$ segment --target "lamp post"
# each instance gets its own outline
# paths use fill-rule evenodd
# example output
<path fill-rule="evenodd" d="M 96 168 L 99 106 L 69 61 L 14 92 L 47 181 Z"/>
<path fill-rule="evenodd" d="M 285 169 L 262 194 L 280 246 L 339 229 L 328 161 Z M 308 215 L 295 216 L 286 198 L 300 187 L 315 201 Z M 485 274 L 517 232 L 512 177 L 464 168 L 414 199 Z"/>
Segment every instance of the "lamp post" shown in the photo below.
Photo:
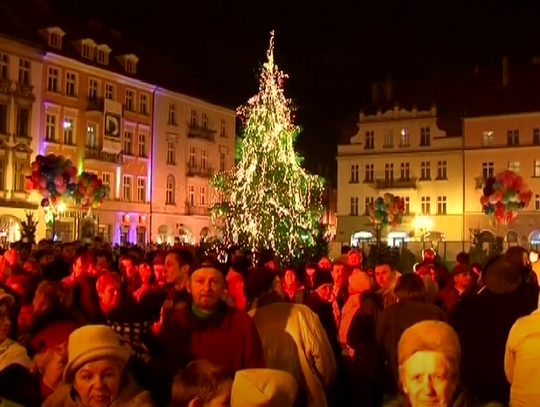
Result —
<path fill-rule="evenodd" d="M 416 232 L 417 230 L 421 235 L 421 241 L 424 242 L 424 240 L 425 234 L 431 230 L 433 226 L 433 221 L 431 217 L 427 215 L 416 215 L 414 219 L 413 220 L 413 226 Z"/>

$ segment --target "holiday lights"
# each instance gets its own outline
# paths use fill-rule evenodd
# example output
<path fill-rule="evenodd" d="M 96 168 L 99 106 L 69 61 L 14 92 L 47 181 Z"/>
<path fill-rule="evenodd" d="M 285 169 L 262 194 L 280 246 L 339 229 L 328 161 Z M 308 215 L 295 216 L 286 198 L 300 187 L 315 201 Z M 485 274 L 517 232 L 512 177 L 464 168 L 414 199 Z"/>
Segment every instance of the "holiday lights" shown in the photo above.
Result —
<path fill-rule="evenodd" d="M 291 102 L 284 96 L 283 81 L 287 76 L 279 70 L 274 61 L 274 33 L 272 32 L 266 62 L 262 67 L 258 94 L 249 99 L 247 105 L 237 110 L 244 123 L 237 165 L 229 171 L 215 176 L 212 183 L 217 192 L 217 201 L 212 207 L 213 220 L 217 227 L 222 227 L 225 242 L 257 250 L 271 249 L 284 261 L 300 256 L 303 248 L 314 245 L 322 210 L 323 179 L 305 172 L 301 165 L 301 158 L 295 153 L 294 142 L 301 129 L 292 122 Z"/>

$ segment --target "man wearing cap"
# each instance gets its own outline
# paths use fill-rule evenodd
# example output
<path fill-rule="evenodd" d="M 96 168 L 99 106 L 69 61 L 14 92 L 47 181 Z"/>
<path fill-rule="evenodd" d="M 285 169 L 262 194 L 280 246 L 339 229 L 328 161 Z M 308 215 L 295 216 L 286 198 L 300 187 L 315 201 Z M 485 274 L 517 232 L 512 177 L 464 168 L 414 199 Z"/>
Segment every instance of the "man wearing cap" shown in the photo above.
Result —
<path fill-rule="evenodd" d="M 453 268 L 450 277 L 454 280 L 454 285 L 447 284 L 439 293 L 439 297 L 445 305 L 446 313 L 450 313 L 462 296 L 476 293 L 476 275 L 469 265 L 459 264 Z"/>

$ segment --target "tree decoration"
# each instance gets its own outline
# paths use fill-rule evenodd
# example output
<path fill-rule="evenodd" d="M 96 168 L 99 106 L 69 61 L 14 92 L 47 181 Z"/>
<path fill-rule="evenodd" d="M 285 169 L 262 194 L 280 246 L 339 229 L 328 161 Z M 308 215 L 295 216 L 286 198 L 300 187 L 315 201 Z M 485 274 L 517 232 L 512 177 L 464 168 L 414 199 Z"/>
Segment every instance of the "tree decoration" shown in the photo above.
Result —
<path fill-rule="evenodd" d="M 217 192 L 217 202 L 212 207 L 213 220 L 217 226 L 222 228 L 225 242 L 259 250 L 271 249 L 283 260 L 289 260 L 300 255 L 302 250 L 315 244 L 315 238 L 322 211 L 323 178 L 306 173 L 301 166 L 301 159 L 294 151 L 294 142 L 300 130 L 291 120 L 291 102 L 284 96 L 283 83 L 286 75 L 280 71 L 274 61 L 274 36 L 272 31 L 266 62 L 261 69 L 259 91 L 246 105 L 237 111 L 243 121 L 242 138 L 237 165 L 231 170 L 213 177 L 212 184 Z"/>
<path fill-rule="evenodd" d="M 36 232 L 38 221 L 35 220 L 32 212 L 27 210 L 26 215 L 26 220 L 21 221 L 21 241 L 29 243 L 34 243 L 36 238 Z"/>
<path fill-rule="evenodd" d="M 383 197 L 378 197 L 369 207 L 370 220 L 372 223 L 381 224 L 384 226 L 391 225 L 393 228 L 402 223 L 402 219 L 405 207 L 404 199 L 402 197 L 396 196 L 390 193 L 385 193 Z"/>
<path fill-rule="evenodd" d="M 104 184 L 102 180 L 95 174 L 88 172 L 84 172 L 79 175 L 78 183 L 77 183 L 73 196 L 76 203 L 84 208 L 95 208 L 99 206 L 110 193 L 110 189 L 108 185 Z"/>
<path fill-rule="evenodd" d="M 532 192 L 524 182 L 521 176 L 510 170 L 506 170 L 497 174 L 496 176 L 486 179 L 483 190 L 483 195 L 480 199 L 482 210 L 486 215 L 493 216 L 498 223 L 503 224 L 507 224 L 513 221 L 517 215 L 519 210 L 525 209 L 529 204 L 532 197 Z"/>

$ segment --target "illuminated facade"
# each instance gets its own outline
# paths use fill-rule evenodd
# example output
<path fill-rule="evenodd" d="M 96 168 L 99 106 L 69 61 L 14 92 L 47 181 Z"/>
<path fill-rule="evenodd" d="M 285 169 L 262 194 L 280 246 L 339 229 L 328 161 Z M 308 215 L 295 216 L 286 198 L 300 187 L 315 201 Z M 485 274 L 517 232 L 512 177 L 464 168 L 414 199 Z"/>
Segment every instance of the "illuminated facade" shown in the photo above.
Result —
<path fill-rule="evenodd" d="M 40 153 L 61 155 L 71 159 L 77 166 L 79 172 L 86 171 L 96 173 L 112 189 L 109 198 L 100 207 L 89 212 L 69 204 L 55 225 L 57 237 L 63 241 L 84 240 L 97 236 L 113 243 L 136 243 L 143 244 L 149 241 L 151 168 L 153 95 L 154 87 L 136 78 L 138 58 L 134 55 L 118 55 L 106 44 L 98 44 L 90 38 L 71 38 L 59 27 L 50 27 L 39 32 L 47 45 L 42 68 L 43 87 L 40 123 Z M 63 56 L 68 53 L 76 55 L 76 58 Z"/>
<path fill-rule="evenodd" d="M 44 235 L 45 229 L 42 219 L 43 214 L 38 210 L 40 198 L 35 194 L 30 194 L 25 191 L 26 176 L 38 149 L 40 120 L 42 107 L 39 98 L 42 86 L 42 56 L 39 50 L 4 37 L 0 37 L 0 247 L 4 247 L 10 242 L 18 241 L 21 237 L 21 221 L 25 219 L 27 211 L 33 212 L 35 220 L 39 219 L 37 235 Z"/>
<path fill-rule="evenodd" d="M 422 241 L 463 240 L 463 138 L 459 135 L 449 135 L 438 127 L 436 107 L 424 111 L 414 108 L 409 111 L 396 106 L 393 110 L 379 111 L 373 115 L 360 114 L 359 130 L 347 145 L 338 145 L 338 198 L 337 211 L 338 223 L 336 241 L 357 246 L 373 239 L 373 227 L 369 219 L 369 204 L 387 192 L 405 198 L 405 214 L 402 224 L 395 229 L 389 229 L 387 234 L 390 245 L 395 245 L 404 240 Z"/>
<path fill-rule="evenodd" d="M 216 172 L 225 171 L 233 167 L 235 159 L 235 112 L 203 101 L 163 89 L 158 89 L 155 94 L 154 117 L 154 140 L 153 171 L 155 175 L 152 187 L 152 241 L 172 244 L 177 241 L 195 244 L 215 236 L 217 231 L 213 229 L 209 213 L 209 207 L 212 202 L 214 192 L 208 181 Z"/>

